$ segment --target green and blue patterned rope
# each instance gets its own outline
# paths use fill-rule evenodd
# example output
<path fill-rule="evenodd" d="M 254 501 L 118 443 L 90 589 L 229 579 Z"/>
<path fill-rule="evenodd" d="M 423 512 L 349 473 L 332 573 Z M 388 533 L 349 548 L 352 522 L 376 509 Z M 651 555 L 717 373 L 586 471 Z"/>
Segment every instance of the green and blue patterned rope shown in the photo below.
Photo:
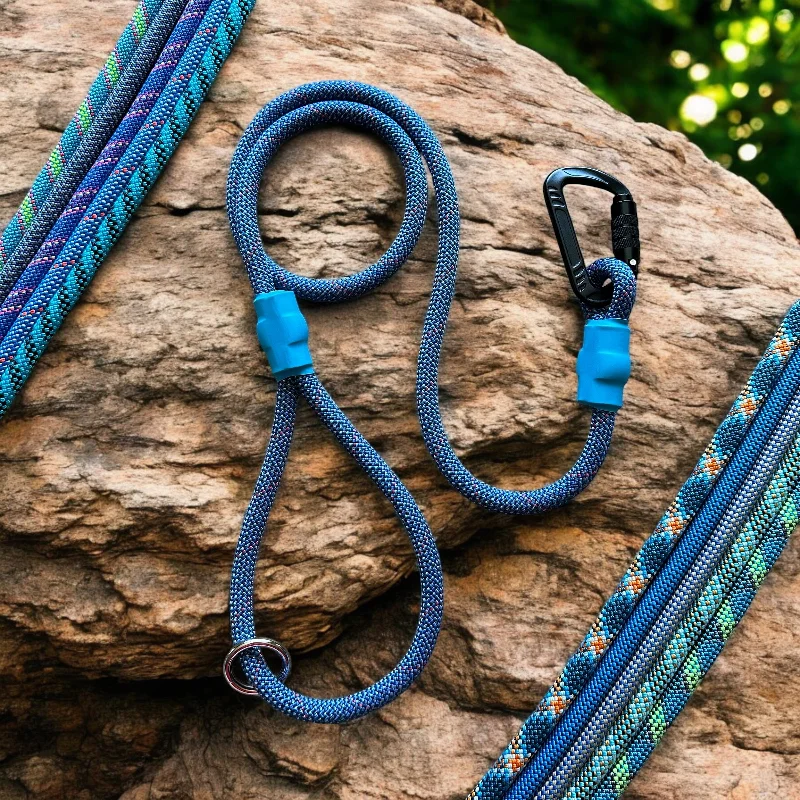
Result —
<path fill-rule="evenodd" d="M 22 276 L 36 259 L 45 242 L 59 236 L 54 230 L 60 217 L 62 222 L 68 206 L 73 206 L 67 218 L 74 219 L 73 226 L 80 219 L 73 217 L 76 205 L 80 207 L 84 197 L 77 191 L 89 172 L 100 167 L 103 162 L 100 157 L 114 132 L 120 133 L 119 125 L 133 109 L 141 107 L 147 97 L 142 91 L 143 84 L 148 77 L 168 66 L 170 53 L 169 45 L 188 0 L 163 0 L 162 4 L 106 101 L 93 117 L 92 124 L 84 133 L 77 148 L 68 162 L 64 164 L 43 203 L 37 207 L 36 212 L 14 250 L 9 253 L 0 273 L 0 298 L 4 304 L 0 311 L 0 333 L 4 333 L 13 320 L 13 314 L 6 316 L 30 287 L 30 282 Z M 114 144 L 116 148 L 128 143 L 117 140 Z M 123 151 L 116 149 L 115 158 Z M 16 293 L 18 289 L 22 289 L 21 295 Z"/>
<path fill-rule="evenodd" d="M 800 302 L 796 302 L 790 309 L 761 359 L 687 480 L 652 534 L 644 544 L 612 595 L 607 601 L 584 640 L 542 700 L 498 759 L 469 795 L 468 800 L 501 800 L 516 776 L 535 755 L 565 711 L 584 686 L 654 576 L 666 561 L 679 538 L 705 501 L 722 471 L 742 441 L 749 425 L 764 402 L 789 359 L 795 352 L 800 334 Z"/>
<path fill-rule="evenodd" d="M 669 726 L 673 723 L 709 670 L 748 609 L 769 572 L 773 567 L 798 524 L 798 509 L 800 505 L 800 488 L 795 487 L 774 522 L 768 534 L 758 547 L 734 586 L 700 639 L 688 655 L 667 689 L 657 702 L 633 741 L 621 755 L 592 797 L 596 800 L 617 800 L 664 736 Z"/>
<path fill-rule="evenodd" d="M 215 27 L 212 40 L 197 68 L 189 78 L 185 88 L 168 119 L 160 120 L 161 130 L 155 142 L 148 150 L 107 213 L 79 258 L 66 273 L 60 286 L 44 306 L 36 294 L 31 298 L 23 314 L 35 315 L 36 320 L 8 363 L 0 364 L 0 416 L 4 415 L 53 336 L 90 282 L 97 269 L 121 235 L 132 216 L 158 177 L 185 133 L 234 44 L 256 0 L 234 0 L 227 5 L 221 24 Z M 215 6 L 221 5 L 223 0 L 216 0 Z"/>
<path fill-rule="evenodd" d="M 744 570 L 751 569 L 764 560 L 759 550 L 764 540 L 768 539 L 788 500 L 790 493 L 796 489 L 800 472 L 800 437 L 798 437 L 776 473 L 754 512 L 741 531 L 700 597 L 622 715 L 618 718 L 606 739 L 563 796 L 569 800 L 588 800 L 638 732 L 639 728 L 681 667 L 688 654 L 729 595 Z"/>
<path fill-rule="evenodd" d="M 179 66 L 191 72 L 183 57 L 197 43 L 198 58 L 208 45 L 209 33 L 199 34 L 200 26 L 206 18 L 212 0 L 190 0 L 176 4 L 182 10 L 178 19 L 161 32 L 158 55 L 136 93 L 125 103 L 123 116 L 106 140 L 105 146 L 93 159 L 87 172 L 84 166 L 82 180 L 73 188 L 71 197 L 55 220 L 46 220 L 46 210 L 34 224 L 45 223 L 48 229 L 38 248 L 31 256 L 0 307 L 0 365 L 6 364 L 36 319 L 35 310 L 48 302 L 71 260 L 77 258 L 107 209 L 121 188 L 126 176 L 138 165 L 138 160 L 157 134 L 156 123 L 171 112 L 180 90 L 175 72 Z M 36 305 L 32 306 L 27 302 L 36 294 Z M 25 248 L 20 245 L 12 260 Z M 97 132 L 97 125 L 89 135 Z M 167 0 L 166 6 L 175 0 Z"/>
<path fill-rule="evenodd" d="M 507 800 L 557 800 L 600 744 L 612 723 L 622 714 L 696 601 L 779 468 L 781 460 L 800 431 L 800 353 L 796 352 L 787 364 L 701 509 L 676 543 L 668 559 L 653 579 L 587 682 L 536 755 L 520 773 L 506 795 Z"/>
<path fill-rule="evenodd" d="M 149 25 L 158 12 L 164 0 L 140 0 L 136 10 L 69 124 L 13 217 L 4 230 L 0 244 L 0 274 L 25 233 L 46 201 L 53 187 L 79 147 L 81 141 L 108 100 L 115 86 L 127 68 L 146 33 Z"/>

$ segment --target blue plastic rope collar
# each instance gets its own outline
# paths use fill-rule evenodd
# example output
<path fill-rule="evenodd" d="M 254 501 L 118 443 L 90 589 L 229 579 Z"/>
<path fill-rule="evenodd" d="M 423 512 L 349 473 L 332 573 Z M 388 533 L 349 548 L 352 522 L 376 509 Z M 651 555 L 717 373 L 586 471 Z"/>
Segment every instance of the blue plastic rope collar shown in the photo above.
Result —
<path fill-rule="evenodd" d="M 622 407 L 624 387 L 631 374 L 630 343 L 630 330 L 626 320 L 614 319 L 590 319 L 585 324 L 583 345 L 578 355 L 576 368 L 578 379 L 577 402 L 602 411 L 616 412 Z"/>
<path fill-rule="evenodd" d="M 266 354 L 274 377 L 279 381 L 291 376 L 313 374 L 312 359 L 308 344 L 309 330 L 305 319 L 300 310 L 296 297 L 292 291 L 275 290 L 270 292 L 257 294 L 254 301 L 258 321 L 256 326 L 259 343 Z"/>

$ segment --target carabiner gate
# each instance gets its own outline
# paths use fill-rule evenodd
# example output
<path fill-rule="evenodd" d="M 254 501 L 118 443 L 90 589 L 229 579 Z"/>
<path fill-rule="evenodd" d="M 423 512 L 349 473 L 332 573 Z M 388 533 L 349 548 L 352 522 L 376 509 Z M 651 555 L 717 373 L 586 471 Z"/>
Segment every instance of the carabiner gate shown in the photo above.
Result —
<path fill-rule="evenodd" d="M 611 221 L 612 249 L 615 257 L 629 265 L 635 275 L 637 275 L 640 261 L 640 245 L 636 205 L 629 190 L 617 179 L 601 171 L 590 168 L 573 167 L 554 170 L 544 181 L 544 198 L 573 291 L 582 302 L 595 307 L 603 307 L 610 303 L 612 295 L 612 286 L 596 287 L 588 278 L 586 267 L 564 196 L 564 187 L 571 184 L 578 184 L 602 189 L 614 195 L 611 207 Z"/>

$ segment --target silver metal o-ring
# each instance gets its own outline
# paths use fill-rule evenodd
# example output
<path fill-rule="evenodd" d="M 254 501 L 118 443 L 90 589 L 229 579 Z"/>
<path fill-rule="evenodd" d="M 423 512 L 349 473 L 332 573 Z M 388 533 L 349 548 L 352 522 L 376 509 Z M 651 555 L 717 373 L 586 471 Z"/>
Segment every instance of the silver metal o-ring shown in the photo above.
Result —
<path fill-rule="evenodd" d="M 249 649 L 254 648 L 268 650 L 279 657 L 283 665 L 280 673 L 276 676 L 281 682 L 285 682 L 291 671 L 292 664 L 290 652 L 278 641 L 268 638 L 255 638 L 235 644 L 227 654 L 223 663 L 223 674 L 226 681 L 231 688 L 242 695 L 251 696 L 259 695 L 257 689 L 250 684 L 241 680 L 235 675 L 233 670 L 235 661 L 240 654 Z"/>

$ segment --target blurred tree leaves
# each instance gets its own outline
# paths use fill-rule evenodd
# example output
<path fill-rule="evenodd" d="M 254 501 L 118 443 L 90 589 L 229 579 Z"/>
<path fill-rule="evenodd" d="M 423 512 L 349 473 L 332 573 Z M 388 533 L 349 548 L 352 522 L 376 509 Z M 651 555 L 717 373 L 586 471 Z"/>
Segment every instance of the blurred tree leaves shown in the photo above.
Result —
<path fill-rule="evenodd" d="M 709 156 L 759 186 L 800 233 L 800 207 L 796 201 L 800 170 L 800 0 L 482 0 L 505 24 L 511 36 L 555 62 L 617 108 L 638 120 L 654 122 L 685 133 Z"/>

